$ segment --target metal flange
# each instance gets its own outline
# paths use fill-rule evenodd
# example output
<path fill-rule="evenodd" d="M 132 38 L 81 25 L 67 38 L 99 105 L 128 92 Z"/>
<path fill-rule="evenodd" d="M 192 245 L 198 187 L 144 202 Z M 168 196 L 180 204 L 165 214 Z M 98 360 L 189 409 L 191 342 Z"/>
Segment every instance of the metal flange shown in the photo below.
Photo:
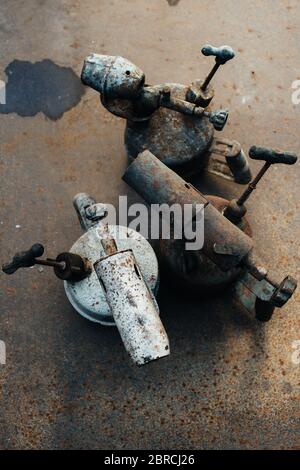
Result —
<path fill-rule="evenodd" d="M 92 321 L 105 325 L 113 325 L 115 324 L 102 286 L 93 267 L 90 275 L 81 281 L 76 283 L 65 281 L 64 284 L 66 294 L 74 309 L 84 317 Z M 153 249 L 147 240 L 141 235 L 132 229 L 121 226 L 109 225 L 109 232 L 115 240 L 119 251 L 131 249 L 133 252 L 139 266 L 144 279 L 150 289 L 155 295 L 157 291 L 159 282 L 159 275 L 157 259 Z M 92 265 L 101 258 L 106 256 L 101 241 L 104 236 L 104 232 L 105 228 L 101 224 L 93 226 L 77 240 L 70 250 L 70 251 L 88 259 Z"/>

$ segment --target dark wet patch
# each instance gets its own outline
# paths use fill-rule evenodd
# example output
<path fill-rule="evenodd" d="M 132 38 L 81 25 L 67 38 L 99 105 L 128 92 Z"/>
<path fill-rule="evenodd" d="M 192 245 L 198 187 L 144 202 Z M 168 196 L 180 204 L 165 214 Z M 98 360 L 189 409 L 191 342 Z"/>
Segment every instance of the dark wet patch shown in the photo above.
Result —
<path fill-rule="evenodd" d="M 168 4 L 171 6 L 176 6 L 179 2 L 181 0 L 167 0 Z"/>
<path fill-rule="evenodd" d="M 49 59 L 45 59 L 39 62 L 33 63 L 26 61 L 15 60 L 6 67 L 5 72 L 7 76 L 6 91 L 6 104 L 0 105 L 0 114 L 16 113 L 21 116 L 34 116 L 39 112 L 43 112 L 49 119 L 56 120 L 63 116 L 64 112 L 68 111 L 79 103 L 85 91 L 80 79 L 74 72 L 72 68 L 59 66 Z"/>

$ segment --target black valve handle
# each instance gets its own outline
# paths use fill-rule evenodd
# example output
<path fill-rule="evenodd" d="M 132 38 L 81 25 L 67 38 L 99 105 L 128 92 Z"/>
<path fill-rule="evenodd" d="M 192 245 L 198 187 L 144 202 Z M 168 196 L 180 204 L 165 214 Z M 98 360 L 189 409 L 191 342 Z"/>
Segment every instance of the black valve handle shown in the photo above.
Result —
<path fill-rule="evenodd" d="M 295 164 L 297 160 L 297 156 L 293 153 L 286 152 L 281 150 L 262 147 L 252 146 L 249 151 L 249 158 L 256 160 L 262 160 L 270 164 L 282 163 L 290 165 Z"/>
<path fill-rule="evenodd" d="M 257 184 L 272 164 L 281 163 L 290 165 L 295 164 L 297 160 L 297 156 L 293 153 L 286 152 L 279 150 L 272 149 L 263 147 L 252 146 L 249 150 L 249 157 L 252 159 L 265 161 L 265 163 L 256 176 L 250 183 L 248 187 L 240 197 L 237 201 L 238 206 L 242 206 L 249 197 L 252 192 L 256 187 Z"/>
<path fill-rule="evenodd" d="M 44 252 L 44 246 L 38 243 L 34 243 L 28 251 L 17 252 L 14 256 L 11 262 L 3 265 L 1 270 L 7 274 L 12 274 L 20 268 L 33 267 L 36 263 L 36 258 L 42 256 Z"/>
<path fill-rule="evenodd" d="M 78 282 L 88 276 L 91 272 L 91 265 L 89 261 L 77 254 L 67 252 L 61 253 L 54 259 L 46 258 L 48 259 L 36 259 L 44 254 L 44 246 L 36 242 L 28 251 L 19 252 L 15 254 L 11 262 L 3 265 L 2 268 L 3 272 L 7 274 L 13 274 L 20 268 L 25 268 L 34 266 L 36 264 L 53 267 L 55 275 L 60 279 L 74 282 Z"/>
<path fill-rule="evenodd" d="M 297 163 L 297 157 L 294 153 L 286 152 L 281 150 L 262 147 L 252 146 L 249 150 L 249 156 L 251 159 L 264 161 L 264 164 L 258 173 L 238 199 L 233 199 L 226 208 L 223 213 L 225 217 L 226 217 L 234 223 L 238 224 L 246 212 L 245 203 L 251 194 L 256 188 L 257 184 L 272 164 L 276 164 L 278 163 L 291 165 Z"/>
<path fill-rule="evenodd" d="M 215 56 L 215 59 L 218 64 L 222 65 L 224 64 L 235 57 L 235 53 L 233 49 L 229 46 L 226 45 L 218 47 L 215 47 L 209 44 L 203 46 L 201 51 L 203 55 L 208 56 Z"/>
<path fill-rule="evenodd" d="M 203 55 L 208 56 L 215 56 L 215 64 L 214 66 L 204 81 L 201 86 L 202 91 L 206 91 L 207 87 L 220 66 L 224 64 L 235 57 L 235 53 L 233 49 L 229 46 L 225 45 L 220 47 L 215 47 L 208 44 L 203 47 L 201 51 Z"/>

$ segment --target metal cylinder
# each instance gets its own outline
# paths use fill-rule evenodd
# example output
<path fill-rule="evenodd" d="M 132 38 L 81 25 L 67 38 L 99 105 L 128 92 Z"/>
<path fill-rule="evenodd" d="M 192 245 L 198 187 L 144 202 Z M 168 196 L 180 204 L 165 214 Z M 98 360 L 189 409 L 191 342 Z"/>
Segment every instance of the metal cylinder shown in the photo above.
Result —
<path fill-rule="evenodd" d="M 159 316 L 158 306 L 152 294 L 144 280 L 131 250 L 126 250 L 106 257 L 101 259 L 94 264 L 95 271 L 104 289 L 109 306 L 122 339 L 126 350 L 137 365 L 142 365 L 165 356 L 169 355 L 170 351 L 168 337 Z"/>
<path fill-rule="evenodd" d="M 96 54 L 91 54 L 90 56 L 86 57 L 82 71 L 81 78 L 83 83 L 89 86 L 102 94 L 104 100 L 116 98 L 121 99 L 126 99 L 135 98 L 140 91 L 144 84 L 145 78 L 143 71 L 128 60 L 119 56 L 112 56 Z"/>
<path fill-rule="evenodd" d="M 231 152 L 225 157 L 228 165 L 233 175 L 236 182 L 240 184 L 244 184 L 248 183 L 251 179 L 251 173 L 248 161 L 246 156 L 241 148 L 240 144 L 236 141 L 232 141 L 234 145 Z"/>
<path fill-rule="evenodd" d="M 149 204 L 157 204 L 166 203 L 170 205 L 177 203 L 183 206 L 186 204 L 200 204 L 207 205 L 208 202 L 203 195 L 199 192 L 189 183 L 188 183 L 165 164 L 160 161 L 154 154 L 147 150 L 143 151 L 145 152 L 140 153 L 127 169 L 123 176 L 123 180 L 135 190 Z"/>
<path fill-rule="evenodd" d="M 85 231 L 92 227 L 96 223 L 86 217 L 86 209 L 97 202 L 90 195 L 86 193 L 78 193 L 73 199 L 73 205 L 75 209 L 82 229 Z"/>
<path fill-rule="evenodd" d="M 148 204 L 160 204 L 165 203 L 170 206 L 176 203 L 183 207 L 188 204 L 194 207 L 196 204 L 204 206 L 204 244 L 202 250 L 219 268 L 225 271 L 229 270 L 239 265 L 252 249 L 253 243 L 249 237 L 233 224 L 226 219 L 199 191 L 176 174 L 159 160 L 150 151 L 143 151 L 127 169 L 123 177 L 124 181 L 137 191 L 138 194 L 145 199 Z"/>
<path fill-rule="evenodd" d="M 76 211 L 81 226 L 84 231 L 86 231 L 95 226 L 107 215 L 107 208 L 105 204 L 97 203 L 89 194 L 85 193 L 78 193 L 73 200 L 73 205 Z"/>

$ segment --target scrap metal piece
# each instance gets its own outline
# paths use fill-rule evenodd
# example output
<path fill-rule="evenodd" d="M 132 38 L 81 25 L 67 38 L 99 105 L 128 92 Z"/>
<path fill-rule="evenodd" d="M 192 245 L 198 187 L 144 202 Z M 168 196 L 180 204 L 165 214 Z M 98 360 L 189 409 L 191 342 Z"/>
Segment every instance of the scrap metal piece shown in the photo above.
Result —
<path fill-rule="evenodd" d="M 226 218 L 224 212 L 229 206 L 229 202 L 221 198 L 205 196 L 167 167 L 147 150 L 138 156 L 125 172 L 123 179 L 132 187 L 150 204 L 166 204 L 170 207 L 175 204 L 181 205 L 188 204 L 202 204 L 204 208 L 204 244 L 201 249 L 190 252 L 186 250 L 183 241 L 174 239 L 161 240 L 160 246 L 163 262 L 177 280 L 184 282 L 202 291 L 221 288 L 236 280 L 235 290 L 240 301 L 262 321 L 270 320 L 275 307 L 280 307 L 289 300 L 296 288 L 297 284 L 293 278 L 289 276 L 282 281 L 279 285 L 267 276 L 267 270 L 256 263 L 253 254 L 253 243 L 250 237 L 251 231 L 247 220 L 243 219 L 238 227 Z"/>
<path fill-rule="evenodd" d="M 250 237 L 249 237 L 233 224 L 227 221 L 223 216 L 201 193 L 166 166 L 149 151 L 143 151 L 128 168 L 123 176 L 123 180 L 133 188 L 149 204 L 160 204 L 165 203 L 170 206 L 175 203 L 180 204 L 184 209 L 184 204 L 190 204 L 194 206 L 201 204 L 204 206 L 204 237 L 205 243 L 201 251 L 206 255 L 225 272 L 239 265 L 244 258 L 248 256 L 253 247 L 253 243 Z M 221 254 L 215 251 L 215 245 L 226 245 L 234 242 L 235 250 L 235 256 L 230 256 Z"/>
<path fill-rule="evenodd" d="M 295 291 L 297 286 L 297 282 L 293 277 L 289 276 L 285 277 L 281 283 L 279 284 L 272 280 L 268 277 L 266 271 L 259 268 L 258 271 L 259 276 L 257 276 L 257 270 L 254 272 L 245 272 L 243 276 L 236 283 L 234 287 L 234 292 L 239 302 L 243 304 L 248 311 L 262 321 L 269 321 L 275 308 L 276 307 L 282 308 L 291 297 Z"/>
<path fill-rule="evenodd" d="M 209 151 L 211 155 L 207 170 L 211 173 L 224 177 L 227 179 L 233 180 L 237 183 L 244 184 L 251 182 L 251 172 L 246 155 L 244 153 L 239 142 L 223 138 L 214 138 L 211 147 Z M 223 158 L 220 160 L 219 156 Z M 226 166 L 224 158 L 227 164 Z"/>
<path fill-rule="evenodd" d="M 241 195 L 238 199 L 232 199 L 224 211 L 224 216 L 234 224 L 239 224 L 246 212 L 245 202 L 247 201 L 259 182 L 272 164 L 279 164 L 277 163 L 292 165 L 297 162 L 297 156 L 293 153 L 286 152 L 262 147 L 252 146 L 249 151 L 249 157 L 252 159 L 265 161 L 265 163 L 243 193 Z"/>
<path fill-rule="evenodd" d="M 68 280 L 73 282 L 77 282 L 83 279 L 89 275 L 91 271 L 91 267 L 88 259 L 82 257 L 76 254 L 65 252 L 61 253 L 54 259 L 49 258 L 45 259 L 38 258 L 44 254 L 44 246 L 36 242 L 29 250 L 16 253 L 11 262 L 3 265 L 2 268 L 3 272 L 10 275 L 15 273 L 18 269 L 23 268 L 32 267 L 35 265 L 41 265 L 55 268 L 54 272 L 57 277 L 64 280 Z"/>
<path fill-rule="evenodd" d="M 201 51 L 204 56 L 215 56 L 215 64 L 210 72 L 207 76 L 204 81 L 197 80 L 190 85 L 188 93 L 187 98 L 198 105 L 203 107 L 207 107 L 210 103 L 214 96 L 214 91 L 210 84 L 210 83 L 220 66 L 224 64 L 235 57 L 235 53 L 233 49 L 229 46 L 214 47 L 208 44 L 202 47 Z"/>
<path fill-rule="evenodd" d="M 105 205 L 106 204 L 96 203 L 95 199 L 86 193 L 78 193 L 73 199 L 73 205 L 76 211 L 81 227 L 85 231 L 94 226 L 98 224 L 103 218 L 107 216 L 107 209 Z"/>
<path fill-rule="evenodd" d="M 92 270 L 91 264 L 88 258 L 84 258 L 76 254 L 69 252 L 63 252 L 58 255 L 55 260 L 58 263 L 62 264 L 63 268 L 57 265 L 54 265 L 54 272 L 57 277 L 62 280 L 76 283 L 81 281 L 86 278 L 91 274 Z"/>
<path fill-rule="evenodd" d="M 120 56 L 112 56 L 96 54 L 90 54 L 84 61 L 84 65 L 82 71 L 81 78 L 84 83 L 102 94 L 104 100 L 116 98 L 130 99 L 135 97 L 139 93 L 145 82 L 145 75 L 137 66 L 128 60 Z"/>
<path fill-rule="evenodd" d="M 229 46 L 226 45 L 218 47 L 213 46 L 209 44 L 207 44 L 203 46 L 201 51 L 203 55 L 208 56 L 214 56 L 217 64 L 222 65 L 231 60 L 235 57 L 235 53 L 233 49 Z"/>
<path fill-rule="evenodd" d="M 71 248 L 70 251 L 84 257 L 88 258 L 92 266 L 92 271 L 88 277 L 81 281 L 76 283 L 70 282 L 64 282 L 65 291 L 68 299 L 78 313 L 91 321 L 108 326 L 115 325 L 114 320 L 103 289 L 94 270 L 93 264 L 101 258 L 105 257 L 105 253 L 102 242 L 106 235 L 106 231 L 104 225 L 98 224 L 91 228 L 78 239 Z M 153 294 L 156 295 L 159 284 L 159 272 L 157 258 L 153 249 L 149 243 L 143 236 L 132 229 L 122 226 L 108 225 L 109 232 L 116 242 L 117 247 L 119 251 L 131 249 L 133 252 L 143 277 Z"/>
<path fill-rule="evenodd" d="M 226 124 L 228 119 L 229 112 L 230 111 L 226 109 L 224 110 L 215 110 L 208 114 L 209 120 L 213 125 L 215 130 L 220 131 L 222 131 Z"/>
<path fill-rule="evenodd" d="M 202 106 L 199 100 L 199 93 L 207 99 L 211 99 L 213 95 L 209 92 L 209 87 L 198 81 L 189 86 L 173 83 L 167 83 L 154 86 L 145 84 L 145 77 L 142 71 L 128 60 L 119 56 L 109 56 L 97 54 L 92 54 L 85 59 L 81 76 L 82 82 L 99 92 L 101 101 L 108 111 L 127 120 L 125 135 L 125 144 L 129 160 L 134 159 L 141 152 L 147 148 L 151 151 L 167 165 L 179 174 L 189 177 L 199 173 L 206 165 L 209 158 L 208 152 L 213 136 L 214 130 L 222 131 L 227 122 L 228 116 L 228 110 L 208 110 L 206 101 Z M 217 68 L 233 57 L 231 49 L 227 45 L 217 49 L 209 46 L 203 49 L 209 54 L 215 55 Z"/>
<path fill-rule="evenodd" d="M 154 154 L 164 163 L 179 174 L 186 176 L 196 173 L 201 172 L 206 165 L 209 157 L 207 152 L 211 144 L 214 133 L 213 125 L 209 122 L 209 118 L 204 113 L 202 119 L 192 115 L 188 116 L 165 107 L 161 107 L 155 111 L 151 118 L 142 122 L 137 122 L 129 119 L 126 124 L 125 135 L 125 144 L 128 157 L 130 162 L 134 160 L 143 150 L 148 149 Z M 187 87 L 183 85 L 168 83 L 173 99 L 184 100 L 187 92 Z M 155 87 L 160 92 L 164 88 L 160 85 Z"/>
<path fill-rule="evenodd" d="M 252 146 L 249 151 L 249 155 L 251 159 L 258 160 L 262 160 L 268 163 L 273 164 L 277 164 L 279 163 L 291 165 L 295 164 L 297 160 L 297 155 L 294 153 L 288 152 L 281 150 L 277 149 L 273 149 L 264 147 Z"/>
<path fill-rule="evenodd" d="M 85 59 L 81 77 L 83 83 L 91 87 L 100 93 L 102 103 L 109 111 L 119 116 L 138 121 L 143 120 L 148 117 L 160 107 L 165 107 L 174 111 L 202 118 L 205 110 L 197 104 L 187 101 L 183 98 L 179 99 L 173 96 L 171 88 L 166 84 L 159 88 L 147 85 L 144 86 L 145 77 L 142 71 L 128 60 L 118 56 L 108 56 L 93 54 Z M 207 112 L 211 122 L 217 130 L 222 130 L 226 123 L 228 115 L 228 110 L 223 111 L 219 110 L 215 112 Z M 119 111 L 117 108 L 119 104 Z"/>
<path fill-rule="evenodd" d="M 99 203 L 95 203 L 97 204 L 92 204 L 91 206 L 87 207 L 85 211 L 87 219 L 91 220 L 92 222 L 96 222 L 102 220 L 107 214 L 107 208 L 105 204 Z"/>
<path fill-rule="evenodd" d="M 214 97 L 215 92 L 212 86 L 208 86 L 207 88 L 203 89 L 202 90 L 203 81 L 199 79 L 197 79 L 192 82 L 189 86 L 187 91 L 186 98 L 189 101 L 196 104 L 197 106 L 201 106 L 205 108 L 209 106 L 210 103 Z"/>
<path fill-rule="evenodd" d="M 94 265 L 95 271 L 105 291 L 106 297 L 112 313 L 115 322 L 127 351 L 135 363 L 140 366 L 166 356 L 170 354 L 169 341 L 165 330 L 159 316 L 157 303 L 153 295 L 144 280 L 134 256 L 132 250 L 127 250 L 115 253 L 99 260 Z"/>
<path fill-rule="evenodd" d="M 5 263 L 2 267 L 2 271 L 9 275 L 14 274 L 18 269 L 22 268 L 31 267 L 36 264 L 36 258 L 42 256 L 44 252 L 44 246 L 38 243 L 34 243 L 29 250 L 16 253 L 10 263 Z"/>
<path fill-rule="evenodd" d="M 139 265 L 145 281 L 154 295 L 157 293 L 159 282 L 158 264 L 156 256 L 151 246 L 145 238 L 134 230 L 122 226 L 108 225 L 104 223 L 104 219 L 107 215 L 107 208 L 104 204 L 96 203 L 95 199 L 86 193 L 78 193 L 73 200 L 73 204 L 77 213 L 81 226 L 86 233 L 79 238 L 71 248 L 71 252 L 89 259 L 92 265 L 101 258 L 118 251 L 132 249 Z M 88 278 L 79 283 L 64 282 L 65 291 L 68 298 L 72 305 L 81 315 L 90 320 L 105 325 L 115 325 L 114 320 L 106 299 L 105 293 L 96 275 L 94 268 L 92 270 Z"/>
<path fill-rule="evenodd" d="M 234 284 L 232 289 L 234 296 L 239 303 L 244 306 L 249 313 L 260 321 L 269 321 L 273 314 L 275 307 L 269 303 L 275 289 L 263 279 L 259 281 L 250 274 L 245 272 L 245 276 L 241 278 Z"/>
<path fill-rule="evenodd" d="M 291 297 L 295 291 L 297 287 L 297 282 L 292 276 L 288 276 L 283 279 L 283 280 L 279 285 L 273 294 L 273 295 L 270 300 L 271 304 L 277 307 L 282 307 Z"/>

